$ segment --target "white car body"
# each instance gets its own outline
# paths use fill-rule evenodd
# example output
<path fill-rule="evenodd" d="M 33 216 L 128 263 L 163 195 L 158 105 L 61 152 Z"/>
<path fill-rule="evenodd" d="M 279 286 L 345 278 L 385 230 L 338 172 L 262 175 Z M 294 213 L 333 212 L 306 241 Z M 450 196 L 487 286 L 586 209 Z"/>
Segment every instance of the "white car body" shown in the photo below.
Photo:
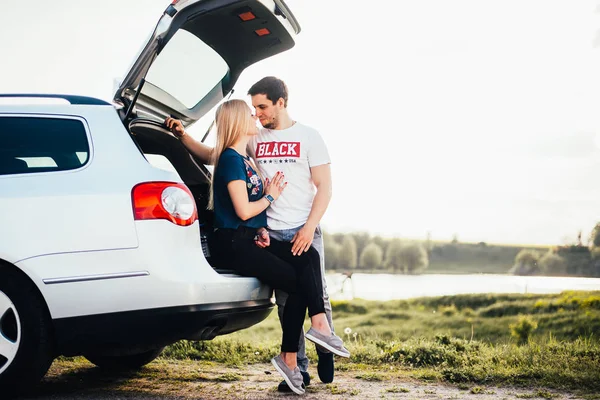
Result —
<path fill-rule="evenodd" d="M 210 173 L 160 123 L 168 114 L 181 119 L 189 126 L 222 100 L 232 88 L 241 71 L 250 64 L 293 47 L 292 36 L 300 31 L 297 22 L 282 0 L 182 0 L 169 6 L 115 94 L 114 105 L 94 98 L 64 95 L 4 94 L 0 97 L 47 97 L 65 100 L 58 104 L 0 104 L 0 393 L 18 393 L 41 378 L 57 355 L 84 355 L 99 366 L 141 366 L 159 355 L 163 347 L 180 339 L 205 340 L 252 326 L 267 317 L 274 307 L 271 288 L 252 278 L 242 277 L 214 266 L 203 247 L 201 232 L 211 231 L 211 218 L 204 206 Z M 171 94 L 145 80 L 148 70 L 181 29 L 183 39 L 209 41 L 215 60 L 221 53 L 228 69 L 187 107 Z M 49 135 L 60 133 L 56 142 L 38 126 L 68 124 L 79 129 L 77 144 L 85 150 L 52 154 L 64 145 L 67 130 L 47 130 Z M 153 166 L 148 160 L 150 154 L 163 155 L 171 161 L 177 173 Z M 159 187 L 156 199 L 142 190 Z M 257 31 L 266 25 L 270 30 L 264 39 Z M 26 139 L 34 130 L 42 142 Z M 232 37 L 213 33 L 216 27 Z"/>
<path fill-rule="evenodd" d="M 154 167 L 144 159 L 128 136 L 112 106 L 78 106 L 78 116 L 73 116 L 73 105 L 32 106 L 29 114 L 21 106 L 14 113 L 9 106 L 0 106 L 0 117 L 19 116 L 53 118 L 75 118 L 94 130 L 90 163 L 77 170 L 20 174 L 0 176 L 1 197 L 0 204 L 2 226 L 11 228 L 1 230 L 0 258 L 17 266 L 31 278 L 47 301 L 52 319 L 162 307 L 264 299 L 270 297 L 269 290 L 255 279 L 217 273 L 208 263 L 202 252 L 198 222 L 184 228 L 165 220 L 134 221 L 132 211 L 131 190 L 137 183 L 156 181 L 183 182 L 177 174 Z M 73 307 L 73 299 L 77 299 L 77 307 Z"/>

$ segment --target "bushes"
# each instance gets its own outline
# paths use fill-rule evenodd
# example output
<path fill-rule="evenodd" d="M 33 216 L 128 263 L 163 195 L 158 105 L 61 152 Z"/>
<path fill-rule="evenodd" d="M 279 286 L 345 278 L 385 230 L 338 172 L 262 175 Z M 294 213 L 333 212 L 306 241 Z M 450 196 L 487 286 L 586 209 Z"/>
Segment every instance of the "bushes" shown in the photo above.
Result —
<path fill-rule="evenodd" d="M 539 275 L 543 273 L 542 266 L 540 263 L 541 254 L 537 251 L 531 250 L 521 250 L 517 255 L 515 259 L 515 263 L 509 272 L 518 275 Z"/>
<path fill-rule="evenodd" d="M 550 251 L 549 251 L 540 258 L 539 262 L 542 270 L 548 275 L 562 275 L 566 274 L 567 260 L 563 257 Z"/>
<path fill-rule="evenodd" d="M 460 310 L 467 308 L 475 310 L 500 302 L 509 301 L 519 301 L 529 297 L 517 294 L 462 294 L 464 295 L 444 296 L 434 297 L 417 299 L 407 301 L 410 303 L 416 303 L 424 305 L 431 308 L 438 308 L 441 306 L 449 306 L 453 304 Z M 544 298 L 549 296 L 541 295 L 537 297 Z"/>
<path fill-rule="evenodd" d="M 452 304 L 448 306 L 440 306 L 439 311 L 442 314 L 440 315 L 449 316 L 453 316 L 457 314 L 458 312 L 458 310 L 454 304 Z"/>
<path fill-rule="evenodd" d="M 447 336 L 439 336 L 433 341 L 421 338 L 417 339 L 410 339 L 404 342 L 398 343 L 376 342 L 377 346 L 380 350 L 380 362 L 392 362 L 401 364 L 412 367 L 427 367 L 450 366 L 454 367 L 464 365 L 467 360 L 466 353 L 479 349 L 479 344 L 471 344 L 465 340 L 454 338 Z"/>
<path fill-rule="evenodd" d="M 571 275 L 579 275 L 596 276 L 591 270 L 593 265 L 590 251 L 587 247 L 581 246 L 565 246 L 557 248 L 557 254 L 565 258 L 566 262 L 566 274 Z"/>
<path fill-rule="evenodd" d="M 192 341 L 183 340 L 169 346 L 163 351 L 162 356 L 166 358 L 181 359 L 206 360 L 221 362 L 228 365 L 235 365 L 247 363 L 265 362 L 269 362 L 271 358 L 279 353 L 280 344 L 276 341 L 269 341 L 258 343 L 259 344 L 235 340 Z"/>
<path fill-rule="evenodd" d="M 366 306 L 361 304 L 357 304 L 356 302 L 344 301 L 331 301 L 332 311 L 336 316 L 338 313 L 357 314 L 365 314 L 369 311 Z"/>
<path fill-rule="evenodd" d="M 527 343 L 530 337 L 532 332 L 537 329 L 537 323 L 531 317 L 527 316 L 520 316 L 516 324 L 509 324 L 511 335 L 517 339 L 519 344 L 523 344 Z"/>
<path fill-rule="evenodd" d="M 489 318 L 494 317 L 512 316 L 520 314 L 525 313 L 533 309 L 531 301 L 522 301 L 520 302 L 515 301 L 511 302 L 498 302 L 480 310 L 479 313 L 480 316 Z"/>

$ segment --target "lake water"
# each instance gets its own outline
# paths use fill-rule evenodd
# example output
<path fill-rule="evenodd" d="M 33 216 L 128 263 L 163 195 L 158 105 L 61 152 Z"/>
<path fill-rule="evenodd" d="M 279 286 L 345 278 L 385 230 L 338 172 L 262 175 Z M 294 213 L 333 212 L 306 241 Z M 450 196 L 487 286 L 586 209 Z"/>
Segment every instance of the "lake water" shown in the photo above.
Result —
<path fill-rule="evenodd" d="M 559 293 L 565 290 L 600 290 L 600 278 L 554 277 L 531 277 L 507 275 L 477 274 L 453 275 L 434 274 L 416 275 L 370 274 L 354 273 L 350 280 L 341 274 L 328 274 L 326 278 L 331 299 L 338 300 L 357 298 L 383 301 L 388 300 L 420 297 L 476 293 Z"/>

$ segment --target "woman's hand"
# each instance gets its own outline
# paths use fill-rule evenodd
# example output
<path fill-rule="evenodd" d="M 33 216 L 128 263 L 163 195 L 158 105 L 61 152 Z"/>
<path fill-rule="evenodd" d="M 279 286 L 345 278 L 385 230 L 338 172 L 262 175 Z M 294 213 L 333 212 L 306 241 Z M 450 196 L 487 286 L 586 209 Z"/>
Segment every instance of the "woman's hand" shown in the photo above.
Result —
<path fill-rule="evenodd" d="M 177 137 L 180 138 L 186 135 L 183 125 L 181 121 L 173 118 L 167 117 L 164 122 L 165 126 Z"/>
<path fill-rule="evenodd" d="M 284 174 L 278 171 L 273 178 L 273 180 L 266 179 L 266 183 L 265 194 L 271 195 L 275 201 L 279 197 L 287 185 L 287 182 L 284 181 Z"/>
<path fill-rule="evenodd" d="M 258 247 L 263 248 L 267 248 L 270 244 L 270 237 L 268 232 L 266 228 L 262 228 L 258 229 L 257 234 L 255 238 L 255 243 Z"/>

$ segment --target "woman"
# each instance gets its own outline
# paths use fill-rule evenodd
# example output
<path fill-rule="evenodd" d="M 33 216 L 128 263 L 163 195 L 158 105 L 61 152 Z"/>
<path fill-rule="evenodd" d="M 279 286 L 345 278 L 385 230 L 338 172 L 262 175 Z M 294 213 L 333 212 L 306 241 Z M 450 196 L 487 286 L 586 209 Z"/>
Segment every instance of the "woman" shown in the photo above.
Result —
<path fill-rule="evenodd" d="M 283 290 L 289 294 L 282 319 L 282 338 L 281 353 L 270 361 L 294 392 L 304 394 L 303 378 L 296 364 L 296 354 L 307 307 L 312 328 L 306 333 L 305 337 L 335 354 L 345 357 L 350 355 L 340 338 L 332 333 L 325 315 L 319 253 L 313 248 L 299 256 L 294 256 L 291 251 L 292 244 L 269 239 L 266 224 L 266 210 L 272 202 L 276 201 L 286 186 L 285 178 L 282 173 L 277 173 L 270 182 L 266 180 L 264 186 L 253 161 L 245 152 L 250 138 L 258 133 L 256 120 L 247 104 L 241 100 L 231 100 L 219 105 L 216 115 L 217 141 L 213 156 L 214 168 L 209 207 L 214 209 L 214 220 L 217 254 L 241 275 L 255 277 L 274 288 Z M 181 137 L 186 134 L 180 122 L 168 117 L 164 124 L 176 135 Z"/>

